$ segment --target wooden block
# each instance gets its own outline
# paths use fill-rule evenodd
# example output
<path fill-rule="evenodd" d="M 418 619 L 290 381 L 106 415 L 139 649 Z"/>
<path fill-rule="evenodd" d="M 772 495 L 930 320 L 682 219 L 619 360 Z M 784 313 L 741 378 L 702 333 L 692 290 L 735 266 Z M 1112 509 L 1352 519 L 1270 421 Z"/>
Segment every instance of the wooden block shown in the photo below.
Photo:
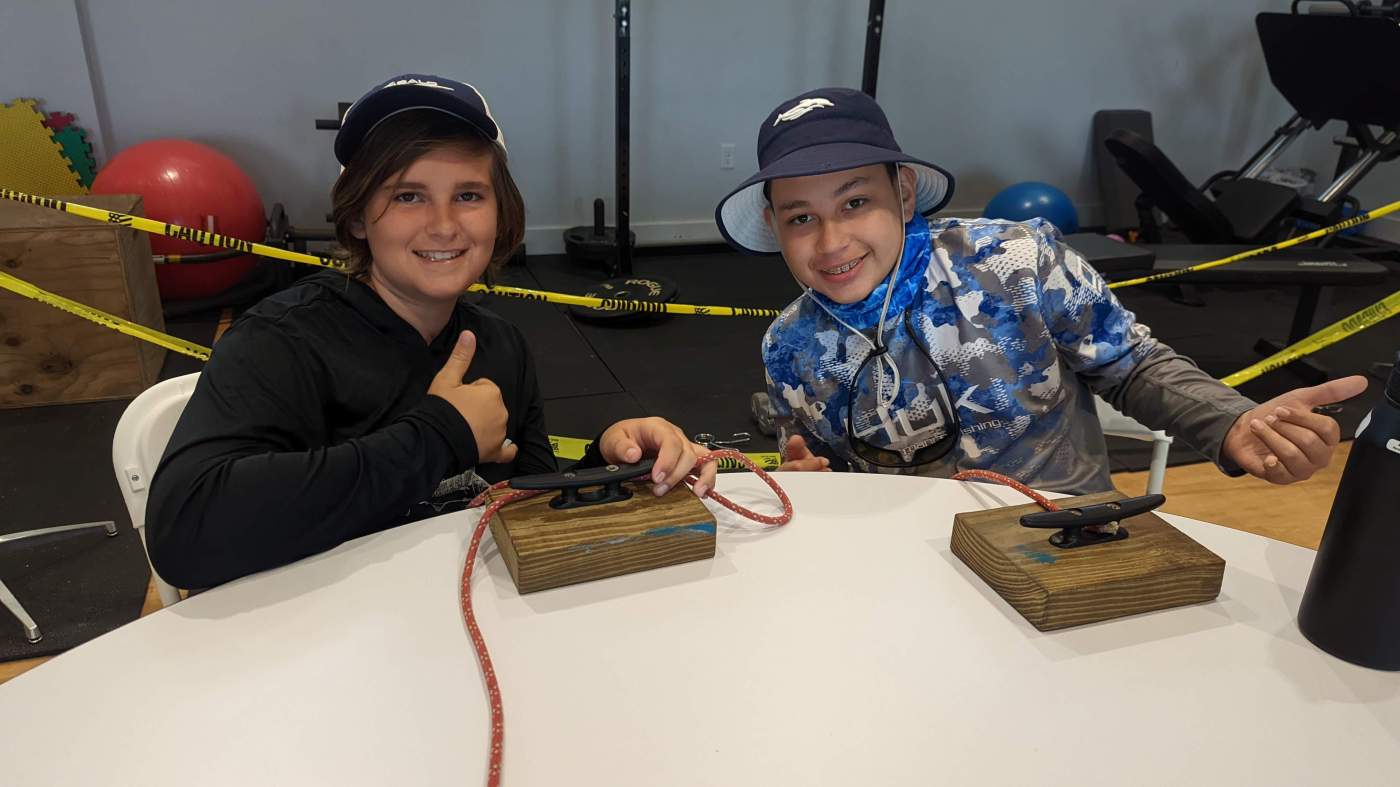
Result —
<path fill-rule="evenodd" d="M 950 549 L 1037 629 L 1046 631 L 1215 599 L 1220 591 L 1226 562 L 1151 512 L 1122 521 L 1131 535 L 1126 539 L 1072 549 L 1061 549 L 1047 542 L 1054 530 L 1025 528 L 1018 523 L 1022 515 L 1043 510 L 1036 504 L 956 514 Z M 1066 508 L 1123 499 L 1125 495 L 1115 491 L 1053 501 Z"/>
<path fill-rule="evenodd" d="M 166 350 L 7 291 L 0 291 L 0 407 L 81 402 L 134 397 L 158 379 Z M 148 236 L 126 227 L 103 224 L 38 206 L 5 201 L 0 204 L 0 270 L 46 290 L 157 330 L 165 330 Z M 85 195 L 71 198 L 77 203 L 140 216 L 143 207 L 138 195 Z"/>
<path fill-rule="evenodd" d="M 625 482 L 634 495 L 625 501 L 564 510 L 552 509 L 548 503 L 559 494 L 553 491 L 504 507 L 489 525 L 519 592 L 523 594 L 565 585 L 714 557 L 716 540 L 715 518 L 687 487 L 681 485 L 659 498 L 653 495 L 649 483 Z"/>

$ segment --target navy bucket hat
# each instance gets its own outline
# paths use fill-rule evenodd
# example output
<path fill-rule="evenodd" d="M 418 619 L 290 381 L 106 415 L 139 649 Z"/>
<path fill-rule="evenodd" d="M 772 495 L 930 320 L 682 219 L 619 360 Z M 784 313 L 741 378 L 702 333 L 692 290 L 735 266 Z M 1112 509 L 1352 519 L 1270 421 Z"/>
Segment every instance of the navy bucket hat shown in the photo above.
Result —
<path fill-rule="evenodd" d="M 928 216 L 946 205 L 953 193 L 954 178 L 943 168 L 903 153 L 896 141 L 885 115 L 873 98 L 859 91 L 845 88 L 824 88 L 805 93 L 781 104 L 768 115 L 759 131 L 757 150 L 760 170 L 727 195 L 716 208 L 716 221 L 726 241 L 742 251 L 755 254 L 779 253 L 779 243 L 763 214 L 768 205 L 764 185 L 774 179 L 824 174 L 876 164 L 895 163 L 907 166 L 917 174 L 915 198 L 917 212 Z"/>

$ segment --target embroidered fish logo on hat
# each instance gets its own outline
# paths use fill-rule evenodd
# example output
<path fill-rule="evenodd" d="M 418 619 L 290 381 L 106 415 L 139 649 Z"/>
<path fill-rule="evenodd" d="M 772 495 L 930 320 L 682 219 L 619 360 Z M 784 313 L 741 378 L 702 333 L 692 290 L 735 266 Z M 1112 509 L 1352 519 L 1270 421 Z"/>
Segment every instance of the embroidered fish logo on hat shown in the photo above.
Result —
<path fill-rule="evenodd" d="M 779 114 L 773 124 L 775 126 L 782 122 L 798 119 L 809 112 L 819 108 L 827 108 L 835 106 L 829 99 L 819 98 L 805 98 L 793 107 Z"/>

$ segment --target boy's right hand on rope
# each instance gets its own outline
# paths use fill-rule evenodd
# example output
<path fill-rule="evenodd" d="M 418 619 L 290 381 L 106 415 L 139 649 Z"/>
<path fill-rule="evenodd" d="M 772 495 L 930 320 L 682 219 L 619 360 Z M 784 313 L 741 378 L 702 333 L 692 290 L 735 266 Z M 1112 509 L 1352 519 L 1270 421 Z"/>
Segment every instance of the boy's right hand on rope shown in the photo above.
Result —
<path fill-rule="evenodd" d="M 783 455 L 783 461 L 777 469 L 779 471 L 823 471 L 830 472 L 829 459 L 814 455 L 806 445 L 804 438 L 796 434 L 788 438 Z"/>
<path fill-rule="evenodd" d="M 427 392 L 449 402 L 465 419 L 476 441 L 480 463 L 508 463 L 514 460 L 518 449 L 514 444 L 505 444 L 508 412 L 496 383 L 484 378 L 468 383 L 463 382 L 476 350 L 476 338 L 471 331 L 462 331 L 446 363 L 433 379 Z"/>

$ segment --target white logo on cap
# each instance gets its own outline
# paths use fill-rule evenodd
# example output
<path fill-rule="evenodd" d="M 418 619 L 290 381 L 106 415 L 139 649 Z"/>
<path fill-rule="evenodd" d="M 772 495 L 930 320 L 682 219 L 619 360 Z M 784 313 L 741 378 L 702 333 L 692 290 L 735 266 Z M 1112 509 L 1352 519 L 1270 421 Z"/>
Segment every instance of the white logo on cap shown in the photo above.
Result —
<path fill-rule="evenodd" d="M 384 85 L 385 88 L 397 86 L 415 85 L 441 89 L 453 92 L 453 88 L 443 85 L 431 80 L 420 80 L 411 78 L 392 81 Z"/>
<path fill-rule="evenodd" d="M 826 98 L 808 98 L 802 100 L 796 105 L 778 115 L 773 125 L 783 122 L 797 119 L 811 111 L 820 108 L 829 108 L 835 105 Z"/>

